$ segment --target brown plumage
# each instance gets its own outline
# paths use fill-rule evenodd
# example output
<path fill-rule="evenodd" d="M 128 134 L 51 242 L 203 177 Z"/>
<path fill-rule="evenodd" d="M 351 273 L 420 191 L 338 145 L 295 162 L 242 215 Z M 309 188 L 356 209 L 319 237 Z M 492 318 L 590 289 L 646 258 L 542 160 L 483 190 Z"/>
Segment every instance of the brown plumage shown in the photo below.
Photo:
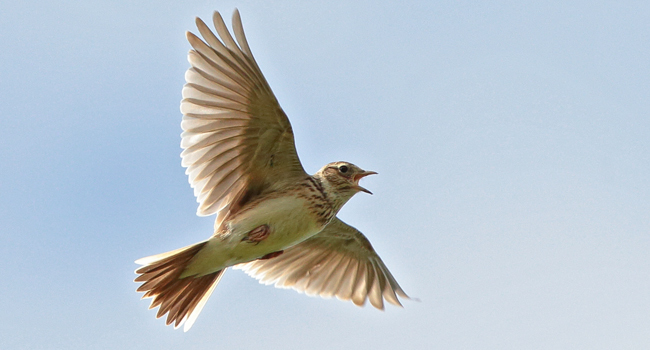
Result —
<path fill-rule="evenodd" d="M 336 218 L 336 214 L 347 201 L 358 192 L 371 192 L 359 185 L 360 178 L 377 173 L 364 170 L 348 162 L 335 162 L 326 165 L 313 175 L 307 174 L 301 164 L 296 151 L 291 124 L 280 106 L 253 57 L 243 32 L 239 14 L 236 10 L 233 16 L 234 40 L 218 12 L 212 18 L 220 39 L 198 17 L 196 23 L 203 40 L 190 33 L 186 35 L 193 48 L 187 57 L 192 67 L 187 72 L 181 105 L 182 119 L 182 161 L 198 202 L 198 216 L 217 214 L 213 235 L 205 241 L 177 250 L 141 259 L 135 262 L 142 265 L 137 271 L 138 292 L 144 292 L 143 298 L 152 298 L 151 308 L 159 307 L 157 317 L 167 316 L 167 323 L 189 330 L 225 271 L 229 267 L 241 268 L 262 282 L 326 297 L 335 296 L 362 306 L 367 299 L 375 307 L 383 310 L 384 300 L 401 306 L 397 296 L 407 297 L 363 234 Z"/>
<path fill-rule="evenodd" d="M 139 275 L 134 281 L 139 282 L 144 282 L 136 291 L 145 293 L 142 298 L 152 298 L 150 308 L 160 307 L 156 316 L 158 319 L 168 312 L 166 323 L 168 325 L 174 323 L 175 328 L 179 327 L 197 307 L 202 300 L 206 301 L 214 287 L 217 285 L 225 270 L 221 270 L 207 275 L 195 278 L 179 278 L 184 269 L 197 252 L 202 248 L 205 241 L 182 249 L 169 256 L 146 265 L 136 270 Z"/>
<path fill-rule="evenodd" d="M 408 298 L 388 269 L 376 253 L 369 241 L 362 233 L 335 217 L 321 232 L 305 241 L 286 250 L 280 256 L 267 260 L 257 260 L 235 266 L 235 269 L 241 269 L 264 284 L 272 284 L 280 288 L 289 288 L 311 295 L 318 295 L 325 298 L 336 297 L 341 300 L 351 300 L 360 307 L 368 299 L 372 305 L 379 309 L 384 309 L 383 299 L 397 306 L 402 306 L 396 295 Z"/>

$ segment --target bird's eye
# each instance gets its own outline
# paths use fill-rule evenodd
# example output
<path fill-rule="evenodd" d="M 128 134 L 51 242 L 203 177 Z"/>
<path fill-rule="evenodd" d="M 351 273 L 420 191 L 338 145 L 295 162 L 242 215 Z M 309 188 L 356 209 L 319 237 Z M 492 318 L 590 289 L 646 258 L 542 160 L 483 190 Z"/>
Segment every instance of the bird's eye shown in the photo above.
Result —
<path fill-rule="evenodd" d="M 343 165 L 339 167 L 339 171 L 342 173 L 347 173 L 348 169 L 349 170 L 348 166 Z"/>

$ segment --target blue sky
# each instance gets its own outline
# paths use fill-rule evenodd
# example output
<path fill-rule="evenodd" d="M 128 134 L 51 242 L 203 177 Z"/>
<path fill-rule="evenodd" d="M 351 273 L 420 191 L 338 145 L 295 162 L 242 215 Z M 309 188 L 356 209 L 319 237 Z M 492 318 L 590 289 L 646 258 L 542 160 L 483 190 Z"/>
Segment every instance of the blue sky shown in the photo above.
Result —
<path fill-rule="evenodd" d="M 62 1 L 49 3 L 3 2 L 0 6 L 0 132 L 0 250 L 4 325 L 0 327 L 0 349 L 155 349 L 181 347 L 196 349 L 471 348 L 491 349 L 650 348 L 650 4 L 646 2 L 585 2 L 447 1 L 407 3 L 340 1 L 318 4 L 296 1 L 253 2 L 249 1 L 115 2 Z M 211 235 L 213 219 L 195 217 L 196 203 L 180 163 L 180 98 L 187 64 L 185 30 L 195 31 L 194 16 L 209 19 L 214 9 L 229 17 L 238 6 L 252 51 L 292 123 L 299 155 L 307 171 L 314 172 L 329 161 L 346 160 L 381 174 L 363 181 L 375 195 L 356 195 L 339 216 L 366 234 L 407 293 L 422 300 L 383 312 L 261 285 L 240 271 L 228 271 L 190 333 L 164 326 L 135 291 L 133 260 L 197 242 Z"/>

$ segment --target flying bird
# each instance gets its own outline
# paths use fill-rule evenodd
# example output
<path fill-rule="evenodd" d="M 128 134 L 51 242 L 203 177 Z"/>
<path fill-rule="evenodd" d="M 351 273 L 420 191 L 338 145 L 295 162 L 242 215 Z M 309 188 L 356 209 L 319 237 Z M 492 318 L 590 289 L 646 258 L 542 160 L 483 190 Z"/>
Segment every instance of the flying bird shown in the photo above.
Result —
<path fill-rule="evenodd" d="M 196 23 L 203 40 L 188 31 L 187 38 L 193 49 L 189 51 L 188 59 L 191 66 L 186 73 L 180 109 L 182 113 L 182 163 L 199 204 L 197 216 L 217 214 L 213 235 L 206 240 L 183 248 L 137 260 L 136 281 L 142 283 L 136 291 L 145 293 L 142 298 L 152 298 L 150 308 L 159 307 L 157 317 L 167 316 L 166 325 L 182 326 L 188 331 L 228 267 L 240 269 L 264 283 L 324 297 L 335 297 L 362 306 L 367 299 L 375 308 L 384 309 L 384 301 L 401 306 L 398 296 L 409 299 L 364 235 L 335 216 L 342 206 L 358 192 L 371 192 L 359 185 L 360 179 L 376 173 L 342 161 L 327 164 L 313 175 L 306 174 L 297 155 L 291 125 L 252 55 L 244 34 L 239 13 L 236 9 L 233 15 L 234 40 L 220 15 L 215 11 L 213 21 L 219 39 L 200 18 Z"/>

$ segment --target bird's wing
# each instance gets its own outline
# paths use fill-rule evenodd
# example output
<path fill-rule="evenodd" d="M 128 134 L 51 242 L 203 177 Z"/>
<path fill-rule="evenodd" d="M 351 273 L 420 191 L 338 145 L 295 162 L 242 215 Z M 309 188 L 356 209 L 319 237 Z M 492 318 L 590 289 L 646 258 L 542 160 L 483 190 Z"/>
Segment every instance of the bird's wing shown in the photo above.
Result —
<path fill-rule="evenodd" d="M 281 288 L 291 288 L 309 295 L 317 295 L 327 298 L 334 296 L 342 300 L 351 300 L 357 305 L 362 306 L 367 298 L 375 308 L 383 309 L 385 300 L 395 305 L 402 306 L 396 295 L 409 299 L 375 251 L 368 240 L 362 233 L 335 217 L 320 233 L 286 250 L 279 256 L 265 260 L 258 260 L 234 266 L 237 269 L 241 269 L 264 284 L 273 284 Z"/>
<path fill-rule="evenodd" d="M 215 12 L 213 18 L 219 40 L 203 21 L 197 18 L 196 23 L 204 41 L 188 31 L 187 38 L 193 48 L 187 56 L 192 67 L 185 73 L 186 83 L 182 91 L 183 98 L 180 108 L 184 115 L 182 123 L 182 162 L 199 203 L 197 214 L 202 216 L 211 215 L 225 208 L 218 218 L 218 223 L 228 211 L 232 211 L 257 195 L 286 181 L 293 181 L 306 175 L 297 155 L 292 129 L 289 120 L 281 108 L 262 73 L 255 61 L 245 37 L 237 9 L 233 15 L 233 30 L 237 43 L 230 34 L 220 14 Z"/>

